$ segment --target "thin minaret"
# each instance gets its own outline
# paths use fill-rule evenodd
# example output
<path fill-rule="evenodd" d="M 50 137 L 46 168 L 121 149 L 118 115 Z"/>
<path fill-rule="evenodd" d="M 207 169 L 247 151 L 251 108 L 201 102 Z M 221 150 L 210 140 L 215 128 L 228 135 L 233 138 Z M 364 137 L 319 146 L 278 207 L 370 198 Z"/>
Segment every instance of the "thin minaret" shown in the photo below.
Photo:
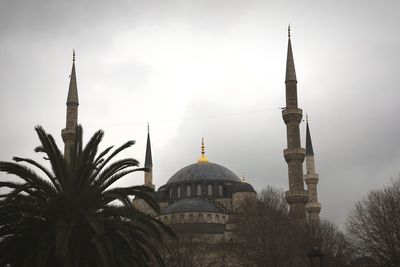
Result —
<path fill-rule="evenodd" d="M 75 141 L 76 129 L 78 118 L 78 108 L 79 104 L 76 78 L 75 65 L 75 51 L 73 51 L 73 61 L 71 73 L 68 93 L 66 105 L 67 106 L 66 119 L 66 128 L 62 130 L 61 134 L 63 140 L 65 144 L 64 151 L 64 157 L 69 163 L 70 159 L 70 152 L 73 145 Z"/>
<path fill-rule="evenodd" d="M 308 192 L 304 190 L 303 167 L 303 163 L 305 155 L 305 150 L 301 147 L 299 125 L 302 119 L 302 110 L 298 108 L 297 91 L 297 82 L 290 37 L 290 25 L 288 31 L 288 48 L 287 53 L 286 76 L 285 82 L 286 86 L 286 106 L 282 111 L 282 116 L 286 125 L 287 133 L 287 149 L 284 150 L 284 157 L 288 165 L 289 190 L 285 192 L 287 202 L 290 206 L 290 212 L 293 218 L 306 221 L 306 211 L 305 206 L 308 200 Z"/>
<path fill-rule="evenodd" d="M 144 174 L 144 185 L 154 189 L 155 187 L 153 183 L 153 167 L 152 156 L 151 147 L 150 136 L 150 132 L 149 123 L 147 126 L 147 142 L 146 146 L 145 163 L 145 168 L 147 168 L 146 172 Z"/>
<path fill-rule="evenodd" d="M 307 172 L 305 176 L 305 182 L 306 182 L 309 194 L 309 200 L 306 205 L 306 209 L 308 214 L 308 219 L 314 233 L 319 227 L 320 221 L 319 214 L 321 209 L 321 205 L 318 201 L 317 192 L 317 186 L 319 179 L 319 175 L 315 171 L 314 153 L 310 133 L 308 120 L 308 116 L 306 114 L 306 157 L 305 155 L 306 161 L 306 170 Z"/>

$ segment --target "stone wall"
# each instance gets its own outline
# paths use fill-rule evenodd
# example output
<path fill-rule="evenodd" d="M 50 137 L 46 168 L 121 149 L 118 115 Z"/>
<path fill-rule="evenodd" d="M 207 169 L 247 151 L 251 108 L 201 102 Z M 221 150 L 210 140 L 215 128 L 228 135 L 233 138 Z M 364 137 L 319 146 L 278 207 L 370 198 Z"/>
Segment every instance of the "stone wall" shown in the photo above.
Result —
<path fill-rule="evenodd" d="M 150 215 L 154 217 L 158 214 L 142 199 L 134 199 L 132 203 L 132 206 L 136 209 L 145 214 L 146 214 Z"/>
<path fill-rule="evenodd" d="M 232 211 L 235 211 L 233 212 L 240 210 L 241 207 L 243 202 L 247 199 L 255 199 L 256 195 L 257 195 L 256 192 L 237 192 L 232 194 Z"/>
<path fill-rule="evenodd" d="M 185 213 L 167 214 L 166 214 L 156 217 L 160 220 L 166 224 L 183 223 L 213 223 L 226 224 L 229 218 L 229 215 L 223 213 L 207 212 L 189 212 Z"/>

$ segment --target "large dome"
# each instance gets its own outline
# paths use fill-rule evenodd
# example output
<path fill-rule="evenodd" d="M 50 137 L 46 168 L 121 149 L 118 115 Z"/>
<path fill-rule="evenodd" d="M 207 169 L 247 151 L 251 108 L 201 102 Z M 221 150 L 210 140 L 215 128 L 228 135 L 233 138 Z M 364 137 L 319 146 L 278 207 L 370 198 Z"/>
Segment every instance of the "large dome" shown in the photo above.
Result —
<path fill-rule="evenodd" d="M 198 181 L 213 180 L 221 180 L 237 182 L 241 182 L 238 176 L 228 169 L 223 166 L 214 163 L 206 162 L 200 162 L 202 163 L 197 163 L 189 165 L 183 168 L 176 173 L 168 180 L 167 184 L 175 183 L 180 182 Z"/>

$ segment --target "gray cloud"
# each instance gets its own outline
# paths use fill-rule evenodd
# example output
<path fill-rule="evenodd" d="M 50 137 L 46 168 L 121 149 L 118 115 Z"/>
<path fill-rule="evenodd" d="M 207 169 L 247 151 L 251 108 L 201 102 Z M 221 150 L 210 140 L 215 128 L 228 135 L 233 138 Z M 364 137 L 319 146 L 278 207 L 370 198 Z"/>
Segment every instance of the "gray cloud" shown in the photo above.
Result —
<path fill-rule="evenodd" d="M 284 77 L 287 39 L 286 32 L 287 22 L 293 22 L 293 47 L 298 80 L 300 106 L 309 114 L 317 167 L 320 177 L 319 195 L 323 206 L 323 216 L 341 225 L 350 207 L 370 190 L 386 184 L 399 173 L 400 160 L 399 141 L 400 128 L 397 122 L 400 77 L 397 73 L 398 66 L 400 37 L 396 34 L 399 23 L 397 12 L 399 5 L 396 1 L 369 1 L 304 2 L 300 3 L 255 1 L 1 1 L 0 6 L 0 59 L 3 66 L 0 75 L 0 105 L 2 128 L 0 159 L 7 160 L 15 155 L 37 157 L 32 151 L 38 142 L 33 131 L 34 125 L 41 124 L 61 142 L 60 131 L 65 125 L 65 102 L 72 48 L 77 49 L 77 74 L 80 99 L 80 122 L 84 125 L 86 138 L 98 128 L 106 130 L 105 144 L 119 144 L 128 139 L 137 139 L 137 144 L 128 155 L 144 159 L 146 121 L 150 121 L 157 186 L 162 185 L 175 172 L 186 165 L 195 162 L 199 156 L 201 136 L 206 138 L 207 154 L 211 161 L 224 165 L 249 181 L 259 190 L 269 184 L 287 188 L 287 167 L 281 151 L 286 147 L 285 127 L 278 108 L 284 105 Z M 124 183 L 142 183 L 142 176 L 138 174 L 126 179 Z"/>

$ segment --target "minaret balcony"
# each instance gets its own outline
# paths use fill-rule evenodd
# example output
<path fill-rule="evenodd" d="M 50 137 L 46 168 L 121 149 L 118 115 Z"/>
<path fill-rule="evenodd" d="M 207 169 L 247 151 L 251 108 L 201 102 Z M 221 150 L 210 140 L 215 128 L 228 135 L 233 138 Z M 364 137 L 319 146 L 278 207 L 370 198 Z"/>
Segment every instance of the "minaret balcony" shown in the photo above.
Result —
<path fill-rule="evenodd" d="M 306 205 L 306 209 L 308 213 L 319 213 L 321 209 L 321 203 L 315 202 L 308 202 Z"/>
<path fill-rule="evenodd" d="M 287 201 L 289 205 L 291 205 L 295 203 L 307 203 L 309 199 L 309 194 L 307 190 L 290 190 L 285 192 L 286 201 Z"/>
<path fill-rule="evenodd" d="M 75 136 L 75 129 L 67 128 L 63 129 L 62 129 L 61 133 L 63 141 L 65 142 L 67 141 L 74 140 Z"/>
<path fill-rule="evenodd" d="M 283 150 L 284 154 L 284 157 L 286 161 L 286 162 L 297 161 L 303 162 L 305 157 L 305 149 L 301 148 L 295 148 L 289 149 L 290 148 Z"/>
<path fill-rule="evenodd" d="M 312 184 L 318 184 L 319 179 L 319 175 L 317 174 L 306 174 L 305 176 L 304 174 L 304 179 L 307 185 Z"/>
<path fill-rule="evenodd" d="M 302 118 L 302 109 L 296 108 L 284 108 L 282 111 L 282 116 L 285 123 L 286 124 L 292 123 L 296 123 L 298 124 L 301 122 Z"/>

